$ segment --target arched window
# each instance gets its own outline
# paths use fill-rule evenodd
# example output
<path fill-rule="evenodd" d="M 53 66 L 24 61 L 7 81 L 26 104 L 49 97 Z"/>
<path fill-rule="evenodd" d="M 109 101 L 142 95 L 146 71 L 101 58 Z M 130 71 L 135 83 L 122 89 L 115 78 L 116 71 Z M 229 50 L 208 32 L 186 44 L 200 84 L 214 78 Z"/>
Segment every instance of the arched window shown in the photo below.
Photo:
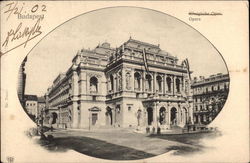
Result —
<path fill-rule="evenodd" d="M 152 79 L 151 75 L 147 74 L 146 77 L 146 88 L 148 91 L 152 91 Z"/>
<path fill-rule="evenodd" d="M 167 84 L 167 91 L 169 91 L 170 93 L 171 89 L 171 78 L 169 77 L 166 78 Z"/>
<path fill-rule="evenodd" d="M 170 113 L 171 111 L 170 115 L 171 125 L 177 125 L 177 109 L 175 107 L 171 108 L 171 109 Z"/>
<path fill-rule="evenodd" d="M 153 119 L 153 109 L 151 108 L 147 108 L 147 114 L 148 124 L 149 126 L 152 125 Z"/>
<path fill-rule="evenodd" d="M 180 92 L 180 81 L 177 77 L 176 82 L 176 91 L 179 92 Z"/>
<path fill-rule="evenodd" d="M 140 90 L 141 88 L 141 77 L 140 73 L 136 72 L 135 74 L 134 72 L 134 78 L 135 82 L 134 80 L 135 83 L 134 84 L 135 90 Z"/>
<path fill-rule="evenodd" d="M 90 92 L 98 92 L 98 79 L 95 77 L 91 77 L 90 80 Z"/>
<path fill-rule="evenodd" d="M 162 92 L 162 80 L 161 76 L 157 76 L 156 78 L 157 82 L 157 84 L 159 92 Z"/>
<path fill-rule="evenodd" d="M 211 87 L 212 91 L 214 91 L 214 86 Z"/>
<path fill-rule="evenodd" d="M 182 121 L 185 125 L 187 123 L 188 119 L 188 113 L 186 108 L 184 106 L 183 110 Z"/>
<path fill-rule="evenodd" d="M 110 75 L 110 78 L 111 90 L 114 91 L 114 80 L 113 75 Z"/>

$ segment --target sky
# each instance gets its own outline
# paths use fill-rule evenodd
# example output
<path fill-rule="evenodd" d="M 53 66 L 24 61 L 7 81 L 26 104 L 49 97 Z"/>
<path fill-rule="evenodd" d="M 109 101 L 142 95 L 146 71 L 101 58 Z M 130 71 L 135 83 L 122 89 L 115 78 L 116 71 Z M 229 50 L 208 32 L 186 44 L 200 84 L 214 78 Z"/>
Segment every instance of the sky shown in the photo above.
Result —
<path fill-rule="evenodd" d="M 102 9 L 81 15 L 61 25 L 48 35 L 30 52 L 25 68 L 25 73 L 27 74 L 26 83 L 25 94 L 34 94 L 39 96 L 44 95 L 48 87 L 52 85 L 53 81 L 59 73 L 64 72 L 71 66 L 73 57 L 76 55 L 77 51 L 83 48 L 88 48 L 93 49 L 100 43 L 109 42 L 113 48 L 118 47 L 129 39 L 130 35 L 134 39 L 157 45 L 160 44 L 160 48 L 179 58 L 179 65 L 183 59 L 188 58 L 191 71 L 193 71 L 192 78 L 196 76 L 203 76 L 207 77 L 210 75 L 220 73 L 228 73 L 226 66 L 221 56 L 209 41 L 208 41 L 198 32 L 188 25 L 173 17 L 162 13 L 146 9 L 127 7 L 118 7 L 114 8 Z"/>

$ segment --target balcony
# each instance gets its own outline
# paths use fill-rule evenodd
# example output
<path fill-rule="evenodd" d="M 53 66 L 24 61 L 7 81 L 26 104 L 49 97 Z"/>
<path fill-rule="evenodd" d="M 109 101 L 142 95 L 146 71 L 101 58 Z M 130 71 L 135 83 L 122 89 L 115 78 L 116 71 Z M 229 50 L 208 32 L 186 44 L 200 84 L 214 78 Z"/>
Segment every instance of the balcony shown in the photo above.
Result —
<path fill-rule="evenodd" d="M 211 111 L 208 110 L 194 110 L 193 112 L 198 114 L 199 113 L 207 113 Z"/>
<path fill-rule="evenodd" d="M 90 90 L 90 94 L 93 95 L 99 94 L 98 93 L 98 91 L 94 91 Z"/>
<path fill-rule="evenodd" d="M 135 88 L 135 90 L 134 88 L 135 92 L 142 92 L 141 88 Z"/>

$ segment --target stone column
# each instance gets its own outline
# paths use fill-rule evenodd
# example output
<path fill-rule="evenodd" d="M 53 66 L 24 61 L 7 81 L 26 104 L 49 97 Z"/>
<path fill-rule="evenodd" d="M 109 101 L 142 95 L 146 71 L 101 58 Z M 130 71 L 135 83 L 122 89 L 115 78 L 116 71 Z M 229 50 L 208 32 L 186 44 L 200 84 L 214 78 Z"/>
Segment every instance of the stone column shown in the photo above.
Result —
<path fill-rule="evenodd" d="M 134 91 L 135 85 L 134 87 L 135 83 L 134 73 L 134 69 L 132 69 L 131 72 L 131 90 Z"/>
<path fill-rule="evenodd" d="M 124 68 L 122 70 L 121 83 L 119 84 L 122 84 L 122 90 L 121 91 L 127 90 L 126 89 L 126 83 L 127 85 L 126 80 L 127 80 L 126 77 L 126 72 Z M 129 84 L 131 84 L 131 76 L 130 79 L 129 83 L 130 82 Z"/>
<path fill-rule="evenodd" d="M 181 79 L 180 82 L 180 93 L 183 89 L 183 77 L 179 78 Z"/>
<path fill-rule="evenodd" d="M 123 75 L 122 71 L 120 72 L 118 72 L 118 76 L 117 80 L 118 86 L 118 91 L 124 90 L 123 88 L 123 84 L 122 86 L 123 82 L 122 80 L 123 78 L 122 79 Z"/>
<path fill-rule="evenodd" d="M 71 89 L 73 89 L 72 96 L 73 94 L 72 101 L 72 107 L 73 114 L 72 121 L 73 119 L 72 126 L 73 128 L 77 128 L 78 126 L 78 108 L 77 110 L 78 104 L 77 105 L 78 95 L 78 75 L 76 71 L 74 70 L 73 69 L 72 80 L 72 84 L 73 88 Z"/>
<path fill-rule="evenodd" d="M 113 80 L 114 88 L 113 92 L 116 92 L 117 90 L 117 75 L 115 74 L 113 74 Z"/>
<path fill-rule="evenodd" d="M 117 72 L 116 77 L 116 92 L 119 92 L 119 83 L 120 85 L 119 80 L 119 76 Z"/>
<path fill-rule="evenodd" d="M 181 115 L 182 117 L 181 111 L 182 113 L 182 109 L 180 105 L 178 107 L 179 113 L 178 118 L 179 124 L 178 122 L 179 126 L 182 122 L 182 119 Z"/>
<path fill-rule="evenodd" d="M 107 89 L 104 88 L 105 84 L 102 80 L 102 75 L 101 77 L 97 77 L 98 80 L 97 85 L 97 93 L 101 95 L 106 94 L 105 92 L 107 92 L 105 90 Z"/>
<path fill-rule="evenodd" d="M 115 120 L 115 115 L 114 108 L 111 108 L 112 116 L 110 118 L 112 117 L 112 119 L 110 119 L 110 123 L 112 120 L 112 126 L 114 126 Z"/>
<path fill-rule="evenodd" d="M 152 81 L 153 85 L 153 93 L 156 93 L 157 87 L 157 80 L 156 79 L 157 73 L 154 72 L 153 75 L 153 83 Z"/>
<path fill-rule="evenodd" d="M 171 125 L 171 108 L 168 104 L 169 111 L 168 112 L 168 118 L 169 116 L 168 120 L 168 124 Z"/>
<path fill-rule="evenodd" d="M 158 107 L 156 103 L 157 102 L 154 102 L 153 115 L 153 126 L 155 126 L 156 128 L 157 124 L 157 107 Z"/>
<path fill-rule="evenodd" d="M 143 106 L 143 113 L 144 121 L 144 125 L 147 126 L 148 125 L 148 121 L 147 108 Z"/>
<path fill-rule="evenodd" d="M 206 114 L 204 114 L 203 117 L 204 122 L 206 122 L 207 121 L 206 116 Z"/>
<path fill-rule="evenodd" d="M 174 75 L 172 78 L 172 92 L 174 96 L 175 94 L 175 79 L 176 79 Z"/>
<path fill-rule="evenodd" d="M 142 92 L 145 92 L 145 71 L 142 71 L 141 80 L 140 79 L 141 83 L 141 88 Z"/>
<path fill-rule="evenodd" d="M 169 117 L 170 119 L 169 114 L 169 107 L 167 105 L 166 108 L 165 119 L 166 125 L 169 125 Z"/>
<path fill-rule="evenodd" d="M 78 105 L 76 101 L 73 101 L 72 105 L 73 111 L 72 109 L 73 113 L 72 116 L 73 114 L 72 119 L 72 128 L 77 128 L 78 126 L 78 112 L 77 107 Z"/>
<path fill-rule="evenodd" d="M 71 72 L 73 73 L 72 77 L 73 91 L 73 95 L 76 96 L 78 95 L 78 75 L 76 71 Z"/>
<path fill-rule="evenodd" d="M 109 91 L 111 88 L 111 83 L 109 77 L 107 80 L 107 93 L 109 93 Z"/>
<path fill-rule="evenodd" d="M 85 70 L 81 70 L 80 72 L 80 76 L 79 77 L 80 79 L 79 88 L 80 86 L 79 93 L 80 94 L 86 95 L 87 88 L 86 87 L 87 82 L 86 79 L 86 72 L 83 71 Z"/>
<path fill-rule="evenodd" d="M 188 121 L 190 116 L 191 121 L 192 125 L 194 123 L 193 118 L 193 111 L 194 105 L 193 107 L 193 102 L 189 103 L 188 101 L 188 107 L 189 105 L 188 110 L 188 119 L 187 119 Z"/>
<path fill-rule="evenodd" d="M 185 86 L 186 88 L 185 81 L 185 76 L 183 76 L 183 89 L 182 89 L 186 94 Z"/>
<path fill-rule="evenodd" d="M 167 85 L 166 80 L 166 74 L 164 74 L 163 77 L 163 92 L 164 96 L 166 93 L 166 88 L 167 87 L 166 83 Z"/>
<path fill-rule="evenodd" d="M 181 106 L 179 109 L 180 109 L 179 112 L 179 124 L 182 124 L 183 120 L 183 114 Z"/>
<path fill-rule="evenodd" d="M 61 109 L 61 107 L 58 107 L 59 112 L 58 115 L 58 124 L 61 124 L 62 122 Z"/>
<path fill-rule="evenodd" d="M 180 124 L 179 123 L 179 115 L 180 113 L 179 106 L 175 109 L 177 109 L 176 114 L 176 125 Z"/>
<path fill-rule="evenodd" d="M 164 93 L 164 76 L 161 76 L 161 89 L 160 93 Z"/>

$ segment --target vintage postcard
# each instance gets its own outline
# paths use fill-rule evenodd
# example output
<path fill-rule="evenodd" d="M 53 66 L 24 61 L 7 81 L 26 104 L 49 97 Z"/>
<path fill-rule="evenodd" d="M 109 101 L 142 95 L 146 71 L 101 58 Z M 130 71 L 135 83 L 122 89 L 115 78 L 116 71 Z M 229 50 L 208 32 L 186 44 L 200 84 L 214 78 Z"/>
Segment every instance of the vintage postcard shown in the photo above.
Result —
<path fill-rule="evenodd" d="M 249 162 L 249 48 L 248 13 L 249 6 L 248 1 L 85 1 L 1 1 L 1 8 L 1 126 L 1 162 L 10 163 L 49 163 L 53 162 L 64 163 L 89 162 Z"/>

